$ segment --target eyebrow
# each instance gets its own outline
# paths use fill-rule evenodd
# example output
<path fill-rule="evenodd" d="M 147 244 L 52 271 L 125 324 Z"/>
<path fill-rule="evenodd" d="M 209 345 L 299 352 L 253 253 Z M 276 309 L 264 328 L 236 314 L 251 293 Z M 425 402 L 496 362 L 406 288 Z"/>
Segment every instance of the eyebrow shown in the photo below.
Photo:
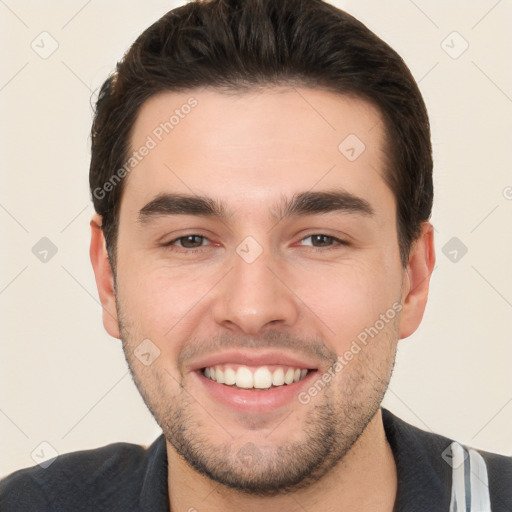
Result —
<path fill-rule="evenodd" d="M 284 198 L 281 204 L 272 211 L 273 217 L 280 219 L 296 216 L 302 216 L 314 214 L 337 213 L 335 212 L 358 214 L 366 216 L 373 216 L 375 212 L 367 200 L 344 190 L 330 190 L 332 191 L 305 192 L 296 194 L 290 199 Z"/>
<path fill-rule="evenodd" d="M 344 190 L 332 190 L 315 192 L 309 191 L 296 194 L 289 198 L 283 198 L 279 204 L 271 210 L 271 217 L 278 220 L 291 217 L 331 213 L 344 213 L 357 214 L 365 216 L 373 216 L 375 212 L 367 200 Z M 139 210 L 138 221 L 142 224 L 148 223 L 155 218 L 174 215 L 191 215 L 215 218 L 225 221 L 233 217 L 233 212 L 229 212 L 223 204 L 209 197 L 202 196 L 164 193 L 156 197 Z"/>

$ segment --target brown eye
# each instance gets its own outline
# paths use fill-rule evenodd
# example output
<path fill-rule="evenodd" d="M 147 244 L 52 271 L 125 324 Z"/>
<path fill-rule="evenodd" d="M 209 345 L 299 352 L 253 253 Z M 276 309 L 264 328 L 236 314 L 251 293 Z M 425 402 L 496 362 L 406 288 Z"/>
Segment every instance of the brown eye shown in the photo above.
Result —
<path fill-rule="evenodd" d="M 331 236 L 323 234 L 314 234 L 306 237 L 301 240 L 303 245 L 321 248 L 322 247 L 329 247 L 333 245 L 333 243 L 344 243 L 336 238 Z M 309 240 L 309 243 L 305 242 Z"/>
<path fill-rule="evenodd" d="M 177 239 L 172 242 L 173 244 L 179 241 L 179 245 L 184 248 L 192 248 L 190 249 L 201 247 L 205 241 L 205 237 L 198 235 L 186 235 L 188 236 L 181 237 Z"/>
<path fill-rule="evenodd" d="M 334 238 L 327 235 L 317 234 L 319 235 L 313 235 L 311 236 L 312 244 L 313 246 L 318 247 L 323 247 L 331 245 L 334 240 Z"/>

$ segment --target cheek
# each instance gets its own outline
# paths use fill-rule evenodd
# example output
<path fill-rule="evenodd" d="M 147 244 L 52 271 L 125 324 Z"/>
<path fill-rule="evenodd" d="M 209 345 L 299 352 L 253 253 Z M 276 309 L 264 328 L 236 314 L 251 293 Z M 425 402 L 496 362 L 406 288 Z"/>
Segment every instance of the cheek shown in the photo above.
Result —
<path fill-rule="evenodd" d="M 195 311 L 201 309 L 201 302 L 207 295 L 215 280 L 215 275 L 210 275 L 206 272 L 196 272 L 186 269 L 170 269 L 144 266 L 139 262 L 131 262 L 133 271 L 122 274 L 123 278 L 118 290 L 118 295 L 125 321 L 142 336 L 157 340 L 168 341 L 179 332 L 181 337 L 185 331 L 190 331 L 197 320 L 194 316 Z"/>
<path fill-rule="evenodd" d="M 296 275 L 294 279 L 296 292 L 305 304 L 304 311 L 307 316 L 313 314 L 324 325 L 326 339 L 336 339 L 341 346 L 336 348 L 338 352 L 348 343 L 366 328 L 374 325 L 377 320 L 400 300 L 401 277 L 399 264 L 382 265 L 378 263 L 381 259 L 375 257 L 375 261 L 347 261 L 342 264 L 318 266 Z"/>

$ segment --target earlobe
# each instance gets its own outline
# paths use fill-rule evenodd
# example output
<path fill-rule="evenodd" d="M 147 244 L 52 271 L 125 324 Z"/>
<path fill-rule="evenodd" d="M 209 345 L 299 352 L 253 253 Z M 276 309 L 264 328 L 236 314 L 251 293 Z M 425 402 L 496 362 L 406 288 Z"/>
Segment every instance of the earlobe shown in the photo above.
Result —
<path fill-rule="evenodd" d="M 101 215 L 95 214 L 90 221 L 91 231 L 90 257 L 94 272 L 97 287 L 102 307 L 102 314 L 104 327 L 109 334 L 115 338 L 120 338 L 119 327 L 116 308 L 114 284 L 113 274 L 108 255 L 103 231 L 101 227 L 102 219 Z"/>
<path fill-rule="evenodd" d="M 408 337 L 415 332 L 422 320 L 428 297 L 430 279 L 435 263 L 435 257 L 433 227 L 429 222 L 424 222 L 422 226 L 421 234 L 414 243 L 411 249 L 408 266 L 404 271 L 404 280 L 402 290 L 402 304 L 403 306 L 400 323 L 400 330 L 399 335 L 400 339 Z"/>

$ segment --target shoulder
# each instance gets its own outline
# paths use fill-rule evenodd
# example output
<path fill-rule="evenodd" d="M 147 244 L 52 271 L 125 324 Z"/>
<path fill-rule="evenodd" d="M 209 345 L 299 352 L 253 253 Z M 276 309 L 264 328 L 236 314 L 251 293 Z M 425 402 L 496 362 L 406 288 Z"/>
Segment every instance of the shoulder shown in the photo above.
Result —
<path fill-rule="evenodd" d="M 431 488 L 437 495 L 443 495 L 443 506 L 450 501 L 455 482 L 468 478 L 475 490 L 489 495 L 493 512 L 512 511 L 512 457 L 483 451 L 456 442 L 444 436 L 425 431 L 411 425 L 398 418 L 383 408 L 382 413 L 387 438 L 393 450 L 398 470 L 406 481 L 411 481 L 411 476 L 416 475 L 416 481 L 431 481 Z M 414 496 L 418 487 L 413 481 L 407 488 Z"/>
<path fill-rule="evenodd" d="M 41 512 L 63 510 L 101 510 L 112 499 L 116 500 L 116 510 L 130 509 L 140 492 L 144 477 L 152 458 L 152 454 L 163 442 L 160 438 L 149 448 L 127 443 L 116 443 L 101 448 L 58 455 L 47 468 L 37 466 L 17 471 L 0 481 L 0 509 L 4 512 L 11 512 L 37 510 Z"/>

